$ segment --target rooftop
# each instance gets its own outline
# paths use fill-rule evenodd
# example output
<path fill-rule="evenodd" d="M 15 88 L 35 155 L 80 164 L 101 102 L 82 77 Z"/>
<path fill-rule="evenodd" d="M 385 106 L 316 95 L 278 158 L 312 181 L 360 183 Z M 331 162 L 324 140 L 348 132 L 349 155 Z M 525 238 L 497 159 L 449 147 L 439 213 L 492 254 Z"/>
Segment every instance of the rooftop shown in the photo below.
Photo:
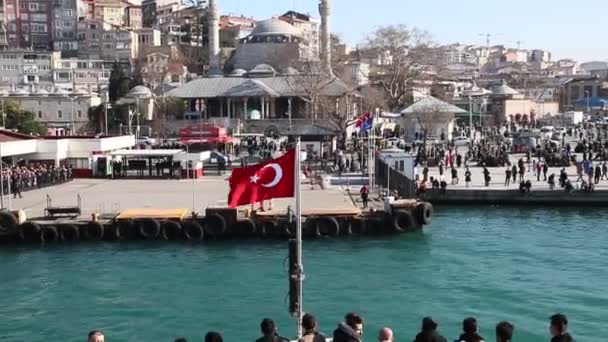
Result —
<path fill-rule="evenodd" d="M 252 32 L 252 36 L 282 35 L 299 36 L 302 34 L 297 28 L 286 22 L 282 20 L 276 18 L 272 18 L 262 21 L 258 22 L 255 28 Z"/>

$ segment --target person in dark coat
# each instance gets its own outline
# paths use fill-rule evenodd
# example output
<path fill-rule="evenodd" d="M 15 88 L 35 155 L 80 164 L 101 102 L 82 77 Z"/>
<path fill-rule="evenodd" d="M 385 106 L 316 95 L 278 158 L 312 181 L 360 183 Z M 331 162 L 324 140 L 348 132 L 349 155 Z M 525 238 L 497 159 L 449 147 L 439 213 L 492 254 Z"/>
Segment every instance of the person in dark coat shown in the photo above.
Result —
<path fill-rule="evenodd" d="M 552 337 L 551 342 L 573 342 L 575 341 L 572 337 L 567 331 L 568 321 L 566 316 L 562 314 L 556 314 L 550 317 L 550 332 Z"/>
<path fill-rule="evenodd" d="M 414 342 L 447 342 L 446 338 L 442 336 L 436 331 L 438 326 L 436 322 L 430 317 L 424 317 L 422 321 L 422 325 L 421 330 L 416 336 Z"/>
<path fill-rule="evenodd" d="M 358 315 L 354 313 L 348 313 L 345 317 L 345 322 L 341 322 L 338 326 L 333 333 L 333 342 L 361 342 L 361 338 L 363 334 L 363 319 Z"/>
<path fill-rule="evenodd" d="M 273 320 L 268 318 L 264 318 L 260 325 L 261 331 L 263 335 L 262 337 L 256 340 L 256 342 L 289 342 L 289 340 L 285 338 L 278 335 L 278 330 Z"/>
<path fill-rule="evenodd" d="M 499 323 L 498 323 L 495 330 L 496 330 L 496 341 L 499 342 L 511 342 L 514 329 L 514 325 L 508 322 L 504 321 Z"/>
<path fill-rule="evenodd" d="M 460 336 L 456 341 L 461 342 L 482 342 L 486 340 L 478 334 L 478 327 L 476 319 L 472 317 L 468 317 L 463 322 L 463 332 Z"/>

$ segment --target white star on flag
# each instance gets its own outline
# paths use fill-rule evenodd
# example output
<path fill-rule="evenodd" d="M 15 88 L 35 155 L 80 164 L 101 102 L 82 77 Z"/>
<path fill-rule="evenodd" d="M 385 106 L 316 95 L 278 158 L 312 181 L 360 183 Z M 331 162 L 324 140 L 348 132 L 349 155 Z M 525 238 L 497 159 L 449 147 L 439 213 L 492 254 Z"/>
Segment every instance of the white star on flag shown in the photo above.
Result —
<path fill-rule="evenodd" d="M 251 177 L 250 178 L 250 182 L 256 184 L 257 184 L 257 181 L 261 178 L 256 174 L 255 174 Z"/>

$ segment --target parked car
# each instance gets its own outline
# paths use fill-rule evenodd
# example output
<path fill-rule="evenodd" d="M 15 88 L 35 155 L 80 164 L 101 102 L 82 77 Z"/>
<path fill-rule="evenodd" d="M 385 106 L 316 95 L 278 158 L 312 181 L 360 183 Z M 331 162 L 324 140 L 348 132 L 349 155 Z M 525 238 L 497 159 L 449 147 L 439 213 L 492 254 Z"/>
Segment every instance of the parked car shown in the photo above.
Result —
<path fill-rule="evenodd" d="M 156 144 L 156 139 L 146 136 L 140 136 L 137 140 L 137 144 L 154 145 Z"/>

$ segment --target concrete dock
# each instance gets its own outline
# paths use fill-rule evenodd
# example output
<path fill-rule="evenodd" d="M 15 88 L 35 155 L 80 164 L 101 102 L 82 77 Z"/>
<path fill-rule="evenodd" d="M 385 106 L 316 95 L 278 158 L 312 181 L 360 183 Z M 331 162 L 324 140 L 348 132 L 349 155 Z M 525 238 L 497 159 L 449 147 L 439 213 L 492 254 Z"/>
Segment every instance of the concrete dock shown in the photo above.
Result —
<path fill-rule="evenodd" d="M 28 217 L 41 217 L 47 204 L 46 199 L 47 194 L 51 197 L 53 206 L 76 206 L 78 193 L 82 199 L 82 217 L 86 219 L 90 218 L 91 213 L 115 214 L 126 208 L 158 208 L 162 209 L 179 208 L 193 209 L 199 212 L 204 211 L 206 207 L 225 206 L 229 189 L 227 180 L 228 176 L 208 176 L 200 180 L 150 180 L 122 179 L 118 180 L 96 179 L 77 179 L 61 185 L 24 192 L 23 198 L 11 199 L 12 209 L 24 209 Z M 304 208 L 353 208 L 352 201 L 340 190 L 325 190 L 316 185 L 312 187 L 307 184 L 302 184 L 302 200 Z M 273 201 L 273 208 L 285 208 L 292 203 L 293 199 L 277 199 Z M 4 202 L 8 207 L 8 196 L 4 196 Z"/>

